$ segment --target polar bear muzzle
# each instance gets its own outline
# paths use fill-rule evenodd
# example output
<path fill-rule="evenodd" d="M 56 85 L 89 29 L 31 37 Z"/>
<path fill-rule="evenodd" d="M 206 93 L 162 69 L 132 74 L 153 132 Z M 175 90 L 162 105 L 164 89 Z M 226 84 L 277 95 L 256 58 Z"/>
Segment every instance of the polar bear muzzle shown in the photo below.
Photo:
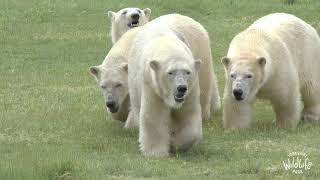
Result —
<path fill-rule="evenodd" d="M 131 16 L 131 20 L 128 25 L 130 28 L 131 28 L 139 26 L 139 24 L 140 14 L 136 13 L 132 14 L 131 14 L 130 18 Z"/>
<path fill-rule="evenodd" d="M 242 89 L 234 89 L 233 92 L 233 94 L 236 100 L 240 101 L 244 99 L 242 96 L 243 96 L 243 92 Z"/>
<path fill-rule="evenodd" d="M 177 88 L 174 94 L 174 98 L 176 102 L 180 103 L 184 101 L 184 98 L 186 94 L 187 90 L 187 86 L 185 85 L 180 85 L 178 86 L 177 87 Z"/>
<path fill-rule="evenodd" d="M 114 113 L 118 112 L 119 108 L 119 106 L 115 100 L 114 100 L 113 96 L 109 95 L 106 102 L 106 106 L 111 113 Z"/>
<path fill-rule="evenodd" d="M 190 80 L 190 71 L 185 69 L 181 69 L 183 70 L 178 70 L 172 71 L 170 72 L 172 77 L 174 85 L 174 100 L 178 103 L 182 103 L 187 95 L 188 89 L 188 84 Z"/>
<path fill-rule="evenodd" d="M 249 92 L 250 83 L 248 79 L 244 78 L 243 79 L 241 78 L 242 79 L 237 79 L 233 81 L 232 86 L 232 92 L 233 96 L 236 100 L 240 101 L 244 100 L 248 96 Z"/>

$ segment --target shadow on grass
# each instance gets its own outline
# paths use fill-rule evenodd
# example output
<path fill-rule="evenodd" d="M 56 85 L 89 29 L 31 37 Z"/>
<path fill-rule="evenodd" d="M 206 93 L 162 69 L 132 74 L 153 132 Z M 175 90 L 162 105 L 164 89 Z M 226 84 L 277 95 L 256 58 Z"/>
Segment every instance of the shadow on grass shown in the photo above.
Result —
<path fill-rule="evenodd" d="M 75 164 L 73 162 L 69 161 L 65 162 L 61 162 L 53 164 L 53 168 L 52 166 L 50 171 L 49 169 L 49 179 L 54 180 L 65 180 L 71 178 L 72 174 L 72 173 L 75 169 Z"/>

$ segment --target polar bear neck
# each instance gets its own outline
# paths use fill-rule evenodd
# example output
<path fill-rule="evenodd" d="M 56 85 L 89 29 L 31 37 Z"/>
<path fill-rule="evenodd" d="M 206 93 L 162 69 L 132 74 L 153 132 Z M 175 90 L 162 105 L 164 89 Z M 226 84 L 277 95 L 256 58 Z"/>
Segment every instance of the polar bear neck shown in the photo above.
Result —
<path fill-rule="evenodd" d="M 102 63 L 107 64 L 112 64 L 117 63 L 115 64 L 127 63 L 128 61 L 128 56 L 130 51 L 129 51 L 133 42 L 134 38 L 139 30 L 140 28 L 141 27 L 137 27 L 135 28 L 129 29 L 126 33 L 122 35 L 122 36 L 112 47 L 105 58 L 104 62 Z"/>
<path fill-rule="evenodd" d="M 121 28 L 116 28 L 118 27 L 114 24 L 113 23 L 111 27 L 112 41 L 114 45 L 120 38 L 127 30 L 128 29 L 122 30 L 119 29 Z"/>

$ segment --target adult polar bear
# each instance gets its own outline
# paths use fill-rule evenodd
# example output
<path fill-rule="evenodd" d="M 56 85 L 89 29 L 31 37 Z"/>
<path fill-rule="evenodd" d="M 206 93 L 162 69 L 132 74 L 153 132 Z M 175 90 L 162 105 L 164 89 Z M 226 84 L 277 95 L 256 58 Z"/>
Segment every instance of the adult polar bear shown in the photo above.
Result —
<path fill-rule="evenodd" d="M 108 53 L 104 60 L 102 64 L 95 66 L 90 67 L 90 72 L 95 78 L 102 92 L 105 102 L 106 107 L 108 111 L 114 119 L 122 121 L 126 121 L 129 111 L 129 106 L 128 79 L 128 74 L 127 70 L 128 64 L 128 55 L 134 38 L 140 27 L 138 27 L 127 31 L 113 46 Z"/>
<path fill-rule="evenodd" d="M 170 145 L 180 149 L 188 149 L 192 145 L 200 141 L 202 137 L 202 117 L 206 118 L 210 118 L 210 111 L 219 109 L 220 103 L 218 90 L 212 63 L 211 53 L 209 39 L 207 32 L 199 23 L 188 17 L 176 14 L 169 14 L 158 18 L 143 26 L 136 36 L 129 57 L 129 90 L 131 105 L 131 110 L 127 121 L 139 121 L 139 140 L 142 153 L 146 156 L 154 156 L 159 157 L 168 155 Z"/>
<path fill-rule="evenodd" d="M 236 36 L 231 42 L 227 56 L 221 60 L 225 66 L 226 78 L 226 83 L 223 101 L 224 110 L 223 115 L 224 127 L 229 128 L 244 128 L 249 126 L 252 116 L 251 109 L 251 105 L 256 96 L 271 100 L 276 116 L 276 122 L 281 127 L 295 128 L 299 122 L 301 117 L 302 99 L 304 103 L 303 118 L 310 120 L 319 120 L 320 115 L 320 39 L 315 29 L 304 21 L 292 15 L 283 13 L 274 13 L 261 18 L 255 22 L 247 29 Z"/>
<path fill-rule="evenodd" d="M 133 7 L 129 8 L 125 8 L 118 11 L 119 12 L 108 11 L 108 17 L 111 18 L 111 35 L 113 44 L 117 42 L 124 33 L 128 31 L 128 30 L 136 27 L 141 26 L 148 22 L 151 14 L 151 10 L 148 8 L 142 10 L 138 8 L 134 8 Z"/>

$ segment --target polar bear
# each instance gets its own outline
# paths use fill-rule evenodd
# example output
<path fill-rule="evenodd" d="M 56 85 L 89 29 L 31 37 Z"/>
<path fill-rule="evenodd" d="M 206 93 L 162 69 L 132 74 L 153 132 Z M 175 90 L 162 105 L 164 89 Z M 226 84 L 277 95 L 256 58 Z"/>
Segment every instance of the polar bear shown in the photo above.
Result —
<path fill-rule="evenodd" d="M 125 8 L 118 11 L 119 12 L 108 11 L 108 16 L 111 20 L 111 30 L 112 42 L 113 44 L 120 39 L 121 36 L 127 31 L 132 28 L 136 27 L 141 26 L 148 22 L 151 14 L 151 10 L 148 8 L 142 10 L 138 8 Z"/>
<path fill-rule="evenodd" d="M 222 58 L 222 62 L 225 68 L 225 74 L 226 82 L 223 101 L 223 120 L 225 128 L 245 128 L 249 126 L 252 118 L 252 104 L 256 97 L 270 100 L 276 115 L 276 122 L 278 126 L 286 128 L 295 128 L 301 118 L 319 121 L 320 114 L 320 39 L 315 29 L 304 21 L 292 15 L 283 13 L 274 13 L 261 18 L 256 21 L 248 28 L 233 38 L 226 57 Z M 301 115 L 302 105 L 301 98 L 304 104 L 302 116 Z"/>
<path fill-rule="evenodd" d="M 151 25 L 146 28 L 152 27 L 153 33 L 146 32 L 147 34 L 140 33 L 140 36 L 151 37 L 156 35 L 160 35 L 167 31 L 173 33 L 181 40 L 186 44 L 191 51 L 193 55 L 194 59 L 200 59 L 202 62 L 202 66 L 200 67 L 199 78 L 201 79 L 200 84 L 200 100 L 202 112 L 202 117 L 204 120 L 208 120 L 213 112 L 217 112 L 220 108 L 221 104 L 216 77 L 214 72 L 212 58 L 210 44 L 210 40 L 207 32 L 201 24 L 195 21 L 191 18 L 182 15 L 176 14 L 171 14 L 163 16 L 157 18 L 152 21 Z M 128 116 L 133 118 L 128 118 L 129 121 L 125 122 L 130 126 L 138 126 L 139 122 L 138 121 L 132 122 L 135 119 L 130 115 Z M 144 29 L 144 26 L 140 29 Z M 140 51 L 136 50 L 138 52 Z"/>
<path fill-rule="evenodd" d="M 213 69 L 209 39 L 206 31 L 199 23 L 188 17 L 177 14 L 171 14 L 159 17 L 143 26 L 136 36 L 129 55 L 129 89 L 131 109 L 127 122 L 134 121 L 139 124 L 139 137 L 140 149 L 145 156 L 163 157 L 169 155 L 169 147 L 171 146 L 182 150 L 186 150 L 194 144 L 198 143 L 202 138 L 202 117 L 209 118 L 212 109 L 219 109 L 219 95 Z"/>
<path fill-rule="evenodd" d="M 134 38 L 140 27 L 129 30 L 125 33 L 113 46 L 108 53 L 101 65 L 94 66 L 90 67 L 90 72 L 95 78 L 102 91 L 107 109 L 108 112 L 112 114 L 113 119 L 119 120 L 123 122 L 126 121 L 128 115 L 130 102 L 129 104 L 128 81 L 128 53 L 131 46 Z"/>
<path fill-rule="evenodd" d="M 144 41 L 146 43 L 142 50 L 141 56 L 135 56 L 129 63 L 129 67 L 133 69 L 129 73 L 129 83 L 130 95 L 133 96 L 133 100 L 138 100 L 133 104 L 141 107 L 133 106 L 132 112 L 139 114 L 140 123 L 139 134 L 139 140 L 143 154 L 147 156 L 167 156 L 169 152 L 170 141 L 179 148 L 187 148 L 201 139 L 202 135 L 202 125 L 200 99 L 200 93 L 198 75 L 198 70 L 200 67 L 200 61 L 193 59 L 192 54 L 188 47 L 176 37 L 170 34 L 157 37 Z"/>

